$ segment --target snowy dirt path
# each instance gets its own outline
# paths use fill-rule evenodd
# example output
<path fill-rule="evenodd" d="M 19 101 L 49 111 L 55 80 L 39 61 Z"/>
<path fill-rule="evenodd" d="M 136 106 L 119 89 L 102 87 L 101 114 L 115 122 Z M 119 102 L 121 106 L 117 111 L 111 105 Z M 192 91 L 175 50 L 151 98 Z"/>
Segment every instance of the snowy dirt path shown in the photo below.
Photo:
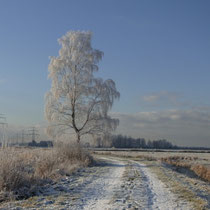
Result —
<path fill-rule="evenodd" d="M 116 190 L 117 190 L 122 183 L 122 177 L 124 173 L 125 169 L 125 163 L 121 161 L 117 161 L 109 160 L 111 169 L 107 172 L 109 173 L 105 173 L 99 178 L 93 182 L 91 186 L 88 190 L 88 192 L 86 196 L 87 201 L 85 205 L 84 204 L 84 209 L 90 210 L 95 209 L 108 209 L 112 208 L 112 203 L 110 202 L 112 199 Z"/>
<path fill-rule="evenodd" d="M 72 177 L 68 177 L 60 182 L 50 186 L 41 192 L 39 196 L 34 197 L 25 201 L 12 202 L 0 209 L 69 209 L 73 210 L 78 209 L 85 209 L 90 210 L 94 209 L 98 210 L 111 209 L 159 209 L 163 210 L 182 209 L 186 210 L 188 209 L 192 209 L 188 203 L 177 199 L 175 195 L 171 193 L 161 181 L 153 174 L 148 166 L 138 162 L 132 161 L 109 158 L 104 158 L 100 157 L 100 165 L 84 169 Z"/>
<path fill-rule="evenodd" d="M 95 195 L 84 207 L 84 209 L 125 209 L 129 208 L 136 209 L 153 209 L 168 210 L 179 209 L 188 210 L 193 208 L 187 202 L 182 200 L 178 200 L 176 196 L 170 192 L 162 182 L 150 171 L 149 167 L 144 164 L 132 161 L 130 161 L 125 165 L 122 161 L 117 163 L 118 168 L 113 170 L 108 176 L 106 175 L 100 179 L 95 182 L 96 189 L 94 186 L 92 189 L 93 194 L 98 191 Z M 111 161 L 111 159 L 106 158 L 107 161 Z M 91 198 L 92 193 L 90 193 Z"/>
<path fill-rule="evenodd" d="M 141 190 L 139 191 L 142 191 L 142 189 L 146 189 L 147 193 L 141 193 L 145 195 L 145 197 L 140 199 L 147 200 L 147 204 L 143 206 L 149 209 L 153 209 L 168 210 L 179 209 L 188 210 L 193 209 L 191 205 L 185 201 L 179 199 L 165 186 L 163 182 L 162 182 L 157 178 L 155 174 L 153 174 L 148 166 L 144 164 L 136 162 L 133 162 L 135 168 L 140 172 L 141 176 L 141 181 L 142 179 L 140 186 L 141 186 Z"/>

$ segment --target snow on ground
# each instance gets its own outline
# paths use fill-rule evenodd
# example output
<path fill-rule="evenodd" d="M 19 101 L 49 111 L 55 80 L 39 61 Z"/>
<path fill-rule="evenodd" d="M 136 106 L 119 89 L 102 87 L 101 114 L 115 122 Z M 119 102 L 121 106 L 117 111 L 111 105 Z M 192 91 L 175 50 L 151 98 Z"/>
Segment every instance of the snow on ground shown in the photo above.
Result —
<path fill-rule="evenodd" d="M 87 198 L 86 196 L 87 201 L 86 206 L 85 204 L 84 209 L 88 210 L 97 209 L 109 209 L 111 208 L 111 204 L 110 202 L 114 194 L 116 188 L 121 185 L 122 181 L 122 179 L 121 179 L 125 169 L 125 165 L 123 162 L 115 161 L 111 160 L 111 170 L 108 171 L 110 172 L 104 174 L 99 178 L 93 182 L 91 187 L 88 191 Z"/>
<path fill-rule="evenodd" d="M 192 207 L 186 202 L 182 200 L 178 200 L 176 196 L 167 189 L 163 182 L 160 181 L 150 170 L 145 164 L 138 163 L 134 163 L 138 170 L 143 174 L 144 178 L 144 183 L 146 184 L 147 182 L 147 189 L 149 189 L 147 195 L 145 196 L 149 198 L 148 205 L 148 209 L 159 209 L 163 210 L 184 209 L 182 210 L 192 209 Z"/>
<path fill-rule="evenodd" d="M 90 210 L 94 209 L 98 210 L 111 209 L 159 209 L 163 210 L 165 209 L 169 210 L 176 209 L 192 209 L 188 203 L 177 199 L 175 195 L 171 193 L 161 181 L 153 174 L 148 166 L 134 161 L 122 160 L 110 158 L 100 158 L 101 163 L 99 165 L 81 170 L 73 176 L 62 179 L 59 183 L 55 183 L 42 191 L 40 195 L 24 201 L 12 202 L 3 205 L 1 209 L 72 209 L 70 210 L 79 209 L 85 209 Z"/>

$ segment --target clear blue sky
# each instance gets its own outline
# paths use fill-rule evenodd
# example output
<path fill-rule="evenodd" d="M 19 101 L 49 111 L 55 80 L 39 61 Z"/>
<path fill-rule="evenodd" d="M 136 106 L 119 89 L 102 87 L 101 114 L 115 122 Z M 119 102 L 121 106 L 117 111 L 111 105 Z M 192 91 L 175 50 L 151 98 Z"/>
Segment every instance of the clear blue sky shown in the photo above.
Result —
<path fill-rule="evenodd" d="M 127 128 L 129 135 L 142 136 L 147 138 L 166 137 L 179 144 L 187 145 L 193 137 L 193 145 L 210 145 L 210 134 L 207 128 L 210 124 L 210 8 L 210 0 L 204 0 L 106 0 L 73 0 L 21 0 L 17 1 L 7 0 L 0 0 L 0 113 L 5 113 L 9 123 L 30 126 L 44 121 L 44 95 L 50 87 L 50 81 L 47 80 L 49 57 L 58 54 L 59 46 L 56 40 L 70 30 L 89 30 L 93 32 L 92 46 L 103 51 L 105 56 L 100 64 L 100 71 L 97 75 L 105 78 L 113 78 L 121 94 L 121 99 L 113 106 L 113 112 L 123 121 L 118 131 L 123 130 L 123 125 L 132 118 L 132 128 Z M 142 120 L 142 114 L 152 118 L 144 119 L 150 122 L 156 120 L 156 124 L 162 123 L 165 118 L 167 124 L 172 122 L 170 129 L 164 130 L 164 123 L 155 133 L 151 125 Z M 181 123 L 190 128 L 185 132 L 176 126 Z M 194 120 L 201 122 L 190 127 L 189 122 Z M 202 142 L 195 141 L 202 134 Z M 197 131 L 193 134 L 189 133 L 191 129 Z M 178 116 L 173 117 L 175 112 Z"/>

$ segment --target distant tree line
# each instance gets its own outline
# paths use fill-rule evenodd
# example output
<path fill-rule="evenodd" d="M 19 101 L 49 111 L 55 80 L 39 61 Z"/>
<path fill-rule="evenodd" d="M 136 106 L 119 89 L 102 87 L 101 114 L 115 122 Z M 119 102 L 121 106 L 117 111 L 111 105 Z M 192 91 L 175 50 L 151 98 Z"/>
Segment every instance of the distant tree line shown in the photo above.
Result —
<path fill-rule="evenodd" d="M 115 135 L 104 138 L 97 138 L 95 142 L 95 146 L 98 147 L 105 147 L 124 148 L 140 148 L 159 149 L 177 149 L 178 147 L 165 139 L 151 140 L 146 141 L 144 138 L 134 138 L 126 136 L 120 135 Z"/>
<path fill-rule="evenodd" d="M 53 142 L 51 141 L 40 141 L 39 143 L 34 140 L 31 142 L 27 143 L 27 146 L 32 147 L 53 147 Z"/>

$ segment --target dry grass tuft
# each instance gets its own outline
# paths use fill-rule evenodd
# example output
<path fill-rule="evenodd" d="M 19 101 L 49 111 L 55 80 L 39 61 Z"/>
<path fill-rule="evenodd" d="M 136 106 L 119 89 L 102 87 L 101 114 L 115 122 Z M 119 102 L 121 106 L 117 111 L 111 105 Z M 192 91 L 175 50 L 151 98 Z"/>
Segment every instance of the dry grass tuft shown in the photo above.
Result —
<path fill-rule="evenodd" d="M 191 157 L 177 156 L 172 156 L 165 158 L 161 158 L 161 161 L 165 163 L 169 164 L 176 167 L 177 169 L 182 168 L 188 169 L 189 170 L 193 172 L 199 177 L 204 180 L 210 182 L 210 168 L 204 165 L 199 164 L 195 164 L 195 161 L 199 158 L 195 157 Z"/>
<path fill-rule="evenodd" d="M 23 198 L 28 197 L 26 191 L 28 191 L 31 187 L 31 186 L 34 181 L 34 177 L 27 165 L 28 164 L 25 164 L 21 156 L 22 155 L 15 152 L 11 149 L 0 150 L 0 192 L 1 190 L 0 197 L 0 201 L 6 200 L 12 198 Z"/>
<path fill-rule="evenodd" d="M 77 145 L 63 144 L 58 144 L 50 151 L 48 151 L 48 155 L 42 153 L 42 157 L 38 160 L 36 164 L 35 171 L 36 176 L 38 176 L 45 179 L 48 178 L 57 178 L 61 175 L 69 175 L 78 168 L 82 167 L 86 167 L 92 164 L 93 160 L 91 156 L 84 149 Z"/>
<path fill-rule="evenodd" d="M 193 170 L 195 174 L 205 180 L 210 182 L 210 168 L 205 167 L 207 166 L 201 165 L 196 165 L 194 166 L 191 167 L 192 172 Z"/>

